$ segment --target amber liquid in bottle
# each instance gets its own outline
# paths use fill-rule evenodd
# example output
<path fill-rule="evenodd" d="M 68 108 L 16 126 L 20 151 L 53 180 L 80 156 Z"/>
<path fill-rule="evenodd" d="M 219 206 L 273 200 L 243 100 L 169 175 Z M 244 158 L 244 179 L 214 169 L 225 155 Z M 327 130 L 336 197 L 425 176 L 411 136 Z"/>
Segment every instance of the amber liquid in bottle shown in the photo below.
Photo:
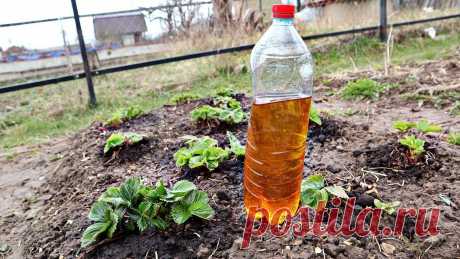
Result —
<path fill-rule="evenodd" d="M 248 212 L 250 207 L 264 208 L 268 210 L 270 222 L 274 213 L 281 208 L 288 208 L 293 216 L 296 212 L 299 204 L 301 183 L 303 176 L 304 160 L 309 120 L 309 114 L 311 103 L 311 96 L 299 96 L 299 98 L 277 101 L 266 101 L 256 98 L 252 106 L 244 165 L 244 204 Z"/>

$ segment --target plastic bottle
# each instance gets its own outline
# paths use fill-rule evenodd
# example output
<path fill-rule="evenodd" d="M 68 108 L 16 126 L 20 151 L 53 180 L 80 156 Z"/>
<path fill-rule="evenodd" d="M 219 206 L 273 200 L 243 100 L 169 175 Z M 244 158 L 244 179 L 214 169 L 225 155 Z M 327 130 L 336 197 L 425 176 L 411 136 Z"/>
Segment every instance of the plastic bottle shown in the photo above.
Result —
<path fill-rule="evenodd" d="M 303 176 L 304 160 L 311 102 L 313 79 L 313 62 L 310 52 L 294 27 L 293 22 L 295 7 L 291 5 L 273 5 L 273 24 L 257 43 L 251 54 L 251 65 L 254 97 L 249 125 L 245 160 L 244 165 L 244 202 L 247 212 L 252 207 L 268 209 L 270 220 L 277 209 L 288 208 L 293 216 L 299 206 L 301 181 Z"/>

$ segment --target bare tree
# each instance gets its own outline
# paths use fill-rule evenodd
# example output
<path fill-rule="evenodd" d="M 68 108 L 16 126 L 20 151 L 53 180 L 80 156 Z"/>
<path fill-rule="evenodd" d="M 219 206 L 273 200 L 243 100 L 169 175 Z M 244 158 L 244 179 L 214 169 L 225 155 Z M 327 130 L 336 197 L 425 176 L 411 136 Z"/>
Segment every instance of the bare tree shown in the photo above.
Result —
<path fill-rule="evenodd" d="M 164 8 L 152 10 L 147 10 L 151 21 L 155 20 L 159 20 L 166 25 L 167 34 L 172 35 L 180 33 L 188 35 L 199 10 L 199 6 L 193 4 L 193 0 L 168 0 L 166 3 Z M 160 11 L 164 15 L 160 16 L 152 13 L 155 11 Z"/>
<path fill-rule="evenodd" d="M 229 26 L 232 22 L 232 0 L 212 0 L 213 8 L 213 13 L 215 24 L 218 27 L 225 27 Z"/>

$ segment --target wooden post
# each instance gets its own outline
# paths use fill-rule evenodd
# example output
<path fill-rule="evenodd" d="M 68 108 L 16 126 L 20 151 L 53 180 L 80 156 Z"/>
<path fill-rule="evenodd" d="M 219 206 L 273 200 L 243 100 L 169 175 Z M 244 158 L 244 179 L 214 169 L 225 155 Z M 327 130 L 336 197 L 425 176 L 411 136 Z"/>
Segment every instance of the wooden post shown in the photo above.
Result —
<path fill-rule="evenodd" d="M 90 69 L 87 55 L 86 48 L 83 36 L 80 22 L 79 15 L 77 7 L 76 0 L 71 0 L 76 27 L 79 43 L 85 74 L 88 88 L 89 96 L 89 105 L 92 107 L 96 106 L 96 98 Z"/>
<path fill-rule="evenodd" d="M 380 30 L 379 28 L 380 39 L 382 42 L 386 42 L 387 40 L 388 35 L 387 34 L 387 26 L 388 28 L 387 19 L 387 0 L 380 0 Z"/>

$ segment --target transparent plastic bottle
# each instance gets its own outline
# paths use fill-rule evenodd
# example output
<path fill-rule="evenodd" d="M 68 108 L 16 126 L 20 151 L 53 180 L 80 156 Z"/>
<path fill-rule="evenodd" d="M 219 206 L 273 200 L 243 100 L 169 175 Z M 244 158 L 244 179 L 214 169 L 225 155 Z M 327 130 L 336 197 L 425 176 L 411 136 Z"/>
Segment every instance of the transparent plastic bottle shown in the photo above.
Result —
<path fill-rule="evenodd" d="M 313 60 L 310 52 L 293 25 L 295 7 L 291 5 L 273 5 L 273 23 L 267 31 L 258 42 L 251 53 L 251 64 L 254 96 L 249 124 L 244 169 L 244 203 L 247 210 L 252 207 L 268 209 L 270 221 L 274 213 L 281 208 L 288 208 L 293 216 L 299 206 L 301 181 L 303 176 L 304 160 L 311 102 L 313 79 Z"/>

